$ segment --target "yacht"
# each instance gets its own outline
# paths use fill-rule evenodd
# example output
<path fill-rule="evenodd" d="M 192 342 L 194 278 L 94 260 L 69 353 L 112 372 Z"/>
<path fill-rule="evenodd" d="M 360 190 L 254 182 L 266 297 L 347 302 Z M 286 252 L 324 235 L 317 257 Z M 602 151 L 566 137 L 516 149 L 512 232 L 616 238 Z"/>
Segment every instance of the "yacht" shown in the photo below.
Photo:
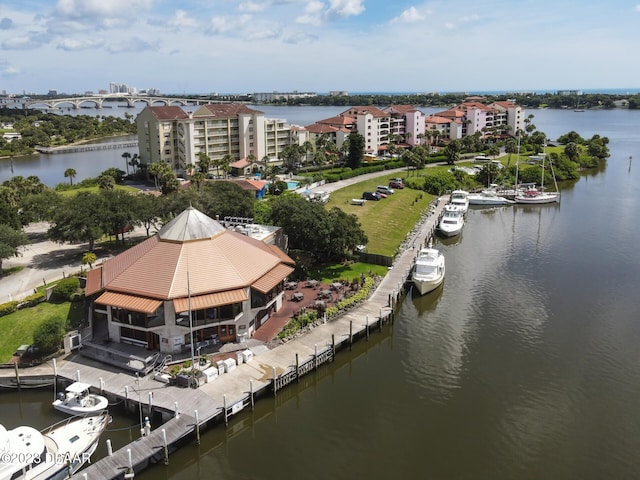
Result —
<path fill-rule="evenodd" d="M 74 382 L 65 389 L 65 392 L 59 392 L 57 398 L 52 404 L 54 408 L 64 413 L 71 415 L 76 415 L 97 414 L 104 410 L 108 407 L 108 400 L 103 396 L 90 393 L 91 384 L 79 382 Z"/>
<path fill-rule="evenodd" d="M 421 249 L 415 262 L 412 277 L 412 281 L 418 291 L 423 295 L 434 290 L 443 282 L 445 274 L 445 262 L 444 255 L 438 250 L 432 247 L 431 242 L 427 247 Z"/>
<path fill-rule="evenodd" d="M 468 198 L 469 194 L 467 191 L 461 190 L 455 190 L 451 192 L 450 200 L 450 204 L 460 207 L 464 215 L 468 211 L 469 202 Z"/>
<path fill-rule="evenodd" d="M 497 190 L 493 188 L 489 188 L 481 191 L 480 193 L 474 193 L 468 195 L 468 201 L 470 205 L 490 206 L 494 206 L 505 205 L 514 203 L 514 201 L 508 199 L 498 194 Z"/>
<path fill-rule="evenodd" d="M 439 232 L 443 235 L 449 237 L 457 235 L 461 233 L 464 223 L 464 214 L 461 207 L 459 206 L 449 204 L 444 207 L 444 210 L 438 226 Z"/>
<path fill-rule="evenodd" d="M 55 424 L 41 432 L 31 426 L 20 426 L 9 430 L 0 424 L 0 478 L 15 480 L 57 480 L 71 477 L 87 462 L 95 451 L 100 437 L 110 422 L 109 414 L 105 411 L 97 415 L 82 417 L 72 417 Z"/>

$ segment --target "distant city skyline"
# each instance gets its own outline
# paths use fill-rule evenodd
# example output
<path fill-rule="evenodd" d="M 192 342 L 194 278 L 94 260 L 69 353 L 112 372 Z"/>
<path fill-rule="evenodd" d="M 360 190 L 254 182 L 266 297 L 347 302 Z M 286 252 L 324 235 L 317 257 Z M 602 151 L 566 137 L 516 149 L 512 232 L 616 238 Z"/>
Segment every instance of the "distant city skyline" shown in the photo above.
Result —
<path fill-rule="evenodd" d="M 634 61 L 640 46 L 640 2 L 621 0 L 613 4 L 594 0 L 553 2 L 549 0 L 428 1 L 336 0 L 251 0 L 235 2 L 188 2 L 178 5 L 160 0 L 34 0 L 29 2 L 6 0 L 0 8 L 0 90 L 15 94 L 26 92 L 45 94 L 50 90 L 73 93 L 104 90 L 113 81 L 170 94 L 193 93 L 245 93 L 279 91 L 417 92 L 546 91 L 569 89 L 588 91 L 602 89 L 633 90 L 640 73 L 640 65 Z"/>

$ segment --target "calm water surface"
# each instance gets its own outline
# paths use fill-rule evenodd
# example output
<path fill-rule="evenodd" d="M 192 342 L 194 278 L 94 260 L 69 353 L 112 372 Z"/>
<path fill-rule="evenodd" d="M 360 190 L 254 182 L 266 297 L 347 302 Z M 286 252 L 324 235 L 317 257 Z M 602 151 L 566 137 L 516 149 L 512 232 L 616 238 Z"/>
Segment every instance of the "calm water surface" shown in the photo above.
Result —
<path fill-rule="evenodd" d="M 228 429 L 220 427 L 203 434 L 201 446 L 189 445 L 172 455 L 169 467 L 156 466 L 136 478 L 199 479 L 361 478 L 506 479 L 577 479 L 636 478 L 640 467 L 640 369 L 640 324 L 637 319 L 640 261 L 636 246 L 640 228 L 634 220 L 640 204 L 639 169 L 628 157 L 640 158 L 640 112 L 584 112 L 534 111 L 534 123 L 552 139 L 572 129 L 587 137 L 595 133 L 610 137 L 612 155 L 606 167 L 563 189 L 561 205 L 470 210 L 462 237 L 437 243 L 447 257 L 447 277 L 442 288 L 424 297 L 406 296 L 393 325 L 354 346 L 353 352 L 339 352 L 336 362 L 273 398 L 259 401 L 255 410 L 233 418 Z M 0 421 L 7 426 L 41 417 L 40 423 L 50 420 L 52 393 L 29 394 L 28 406 L 13 394 L 0 394 Z M 120 424 L 135 423 L 137 419 L 123 418 Z"/>

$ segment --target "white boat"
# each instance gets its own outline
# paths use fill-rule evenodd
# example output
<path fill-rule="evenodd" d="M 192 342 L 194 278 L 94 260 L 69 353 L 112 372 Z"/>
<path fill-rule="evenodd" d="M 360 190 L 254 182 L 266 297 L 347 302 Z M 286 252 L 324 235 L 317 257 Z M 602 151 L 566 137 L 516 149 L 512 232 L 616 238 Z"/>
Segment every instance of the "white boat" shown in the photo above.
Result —
<path fill-rule="evenodd" d="M 438 250 L 434 248 L 429 244 L 427 248 L 422 248 L 419 253 L 415 263 L 412 275 L 412 281 L 418 291 L 423 295 L 434 290 L 443 282 L 445 274 L 445 259 L 443 254 Z"/>
<path fill-rule="evenodd" d="M 462 230 L 464 223 L 464 214 L 461 207 L 449 204 L 444 207 L 443 213 L 438 226 L 439 232 L 443 235 L 448 237 L 458 235 Z"/>
<path fill-rule="evenodd" d="M 469 204 L 468 198 L 469 192 L 462 190 L 455 190 L 451 192 L 450 201 L 451 205 L 459 206 L 464 214 L 466 214 Z"/>
<path fill-rule="evenodd" d="M 100 437 L 110 422 L 110 418 L 107 412 L 103 412 L 99 415 L 80 417 L 71 417 L 48 428 L 41 432 L 31 426 L 21 426 L 8 430 L 0 424 L 0 478 L 16 480 L 36 480 L 65 479 L 76 473 L 90 458 L 95 451 Z"/>
<path fill-rule="evenodd" d="M 494 189 L 484 189 L 480 193 L 468 194 L 468 201 L 470 205 L 490 206 L 494 206 L 505 205 L 514 203 L 514 202 L 502 196 L 498 195 L 498 192 Z"/>
<path fill-rule="evenodd" d="M 64 413 L 71 415 L 77 415 L 96 414 L 101 412 L 108 407 L 108 400 L 103 396 L 90 393 L 91 384 L 79 382 L 74 382 L 65 389 L 65 392 L 59 392 L 58 397 L 52 404 L 54 408 Z"/>

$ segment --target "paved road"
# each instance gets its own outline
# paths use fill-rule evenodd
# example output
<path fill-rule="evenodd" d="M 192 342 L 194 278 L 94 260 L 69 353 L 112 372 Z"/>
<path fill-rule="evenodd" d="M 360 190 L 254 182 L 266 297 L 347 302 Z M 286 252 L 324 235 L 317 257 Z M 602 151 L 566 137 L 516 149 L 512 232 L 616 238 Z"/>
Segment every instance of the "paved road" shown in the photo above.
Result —
<path fill-rule="evenodd" d="M 35 288 L 80 271 L 82 266 L 82 255 L 88 251 L 88 244 L 62 244 L 46 240 L 47 223 L 42 222 L 28 225 L 24 231 L 31 240 L 30 244 L 20 248 L 20 256 L 4 260 L 3 270 L 14 266 L 23 266 L 22 271 L 0 278 L 0 303 L 15 300 L 19 300 L 33 293 Z M 110 257 L 109 253 L 96 249 L 95 253 L 100 261 Z M 138 229 L 128 235 L 132 237 L 145 235 L 144 229 Z"/>

